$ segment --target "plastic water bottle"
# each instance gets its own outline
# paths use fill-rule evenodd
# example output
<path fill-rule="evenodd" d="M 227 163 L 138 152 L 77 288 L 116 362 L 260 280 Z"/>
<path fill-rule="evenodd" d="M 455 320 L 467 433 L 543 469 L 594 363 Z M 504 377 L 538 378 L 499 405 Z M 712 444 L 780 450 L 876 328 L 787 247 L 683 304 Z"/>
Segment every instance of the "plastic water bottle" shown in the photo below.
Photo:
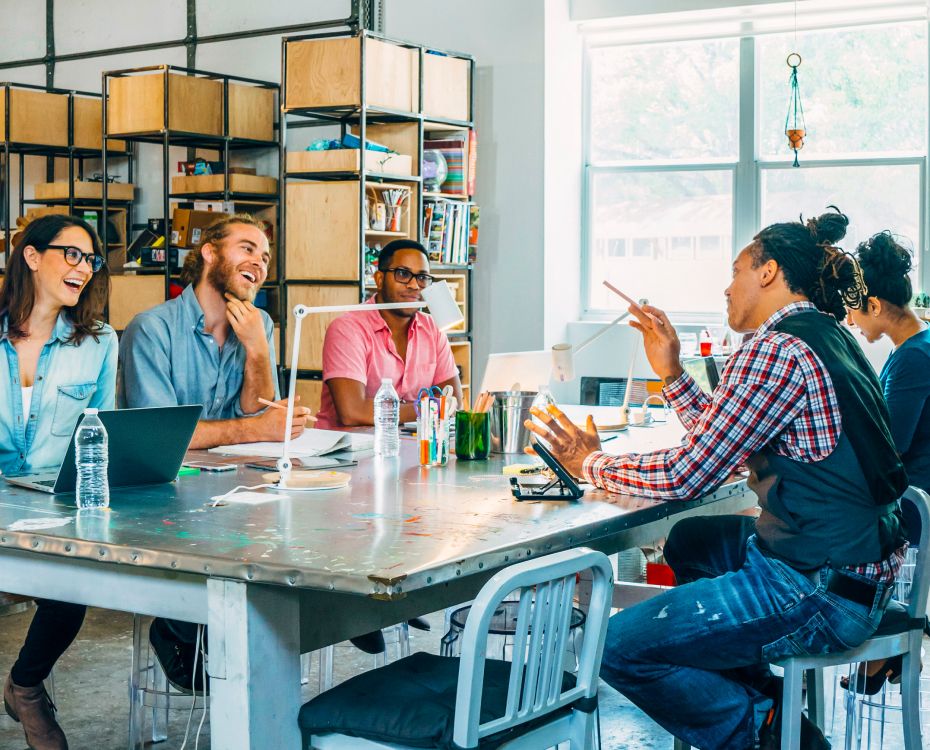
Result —
<path fill-rule="evenodd" d="M 548 407 L 556 405 L 555 400 L 547 384 L 541 384 L 535 397 L 532 403 L 532 407 L 538 409 L 543 412 L 548 414 Z M 541 425 L 545 424 L 538 418 L 533 416 L 533 421 Z"/>
<path fill-rule="evenodd" d="M 78 509 L 109 507 L 108 467 L 108 438 L 106 430 L 98 415 L 98 409 L 89 408 L 84 411 L 85 416 L 75 435 L 75 449 L 77 473 L 76 504 Z"/>
<path fill-rule="evenodd" d="M 393 457 L 399 454 L 399 398 L 393 386 L 391 379 L 384 378 L 375 396 L 374 403 L 374 446 L 375 454 L 384 457 Z"/>

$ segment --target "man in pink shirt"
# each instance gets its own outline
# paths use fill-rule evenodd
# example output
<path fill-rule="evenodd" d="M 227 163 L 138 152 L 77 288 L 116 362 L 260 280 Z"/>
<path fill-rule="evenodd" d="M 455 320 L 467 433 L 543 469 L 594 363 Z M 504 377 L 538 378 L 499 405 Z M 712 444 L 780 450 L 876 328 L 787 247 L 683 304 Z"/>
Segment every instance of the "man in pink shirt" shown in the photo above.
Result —
<path fill-rule="evenodd" d="M 447 338 L 430 316 L 414 309 L 349 312 L 333 321 L 326 332 L 323 351 L 323 390 L 316 428 L 329 429 L 373 424 L 373 399 L 383 378 L 390 378 L 401 400 L 400 422 L 416 420 L 414 405 L 419 389 L 426 387 L 452 385 L 457 402 L 462 403 L 461 383 Z M 420 243 L 410 240 L 395 240 L 384 247 L 379 256 L 378 269 L 374 276 L 378 292 L 369 302 L 411 302 L 420 300 L 422 289 L 432 283 L 427 253 Z"/>

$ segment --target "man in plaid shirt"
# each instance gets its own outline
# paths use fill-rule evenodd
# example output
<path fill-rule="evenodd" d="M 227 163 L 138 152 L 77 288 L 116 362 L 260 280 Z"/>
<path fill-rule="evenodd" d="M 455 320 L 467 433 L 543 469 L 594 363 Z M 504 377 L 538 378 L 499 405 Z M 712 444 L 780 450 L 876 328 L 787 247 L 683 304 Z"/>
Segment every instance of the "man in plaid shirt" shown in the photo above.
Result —
<path fill-rule="evenodd" d="M 560 411 L 533 412 L 545 425 L 526 424 L 551 444 L 554 453 L 571 472 L 608 491 L 671 501 L 701 497 L 721 485 L 736 468 L 748 463 L 762 510 L 760 517 L 698 518 L 675 527 L 665 550 L 682 585 L 612 617 L 601 675 L 667 730 L 698 748 L 777 747 L 777 693 L 759 677 L 770 674 L 758 666 L 797 654 L 844 650 L 864 641 L 876 629 L 904 554 L 898 499 L 908 484 L 890 435 L 888 417 L 876 376 L 852 336 L 839 325 L 849 304 L 862 297 L 861 276 L 853 259 L 832 246 L 844 236 L 847 218 L 836 211 L 809 222 L 778 224 L 764 229 L 737 257 L 726 295 L 730 328 L 754 335 L 731 357 L 712 396 L 704 395 L 679 364 L 679 340 L 667 316 L 658 308 L 631 306 L 652 367 L 665 381 L 664 393 L 688 431 L 678 447 L 645 454 L 611 455 L 601 452 L 596 427 L 589 416 L 586 430 L 577 429 Z M 806 724 L 801 746 L 830 747 L 817 728 Z"/>

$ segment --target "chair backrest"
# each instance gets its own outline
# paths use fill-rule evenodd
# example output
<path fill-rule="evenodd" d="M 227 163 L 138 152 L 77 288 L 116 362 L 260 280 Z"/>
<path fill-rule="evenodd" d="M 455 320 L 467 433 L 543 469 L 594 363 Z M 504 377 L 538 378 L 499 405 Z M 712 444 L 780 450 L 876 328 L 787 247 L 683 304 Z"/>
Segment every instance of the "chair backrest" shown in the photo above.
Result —
<path fill-rule="evenodd" d="M 486 583 L 471 607 L 463 635 L 454 724 L 454 741 L 458 747 L 476 747 L 479 739 L 548 714 L 582 699 L 592 699 L 596 696 L 612 595 L 612 570 L 606 554 L 580 547 L 513 565 L 499 572 Z M 480 720 L 489 624 L 501 602 L 515 591 L 519 596 L 506 707 L 504 715 L 481 724 Z M 593 584 L 575 686 L 563 691 L 563 657 L 569 642 L 576 574 L 592 570 Z"/>
<path fill-rule="evenodd" d="M 909 618 L 923 618 L 927 615 L 928 592 L 930 588 L 930 496 L 921 489 L 911 486 L 906 491 L 902 497 L 902 502 L 911 502 L 919 513 L 921 521 L 921 535 L 917 544 L 918 551 L 907 608 Z"/>
<path fill-rule="evenodd" d="M 596 377 L 582 376 L 580 386 L 580 404 L 585 405 L 612 406 L 622 406 L 623 404 L 628 383 L 626 378 L 603 377 Z M 663 382 L 657 379 L 633 378 L 629 403 L 631 405 L 641 405 L 649 395 L 661 395 Z"/>

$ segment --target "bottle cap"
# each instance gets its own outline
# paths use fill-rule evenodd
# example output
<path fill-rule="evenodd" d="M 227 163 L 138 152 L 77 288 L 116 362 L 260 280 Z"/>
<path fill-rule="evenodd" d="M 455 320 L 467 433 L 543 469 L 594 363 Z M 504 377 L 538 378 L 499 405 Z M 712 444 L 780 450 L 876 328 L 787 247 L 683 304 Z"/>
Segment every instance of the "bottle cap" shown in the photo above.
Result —
<path fill-rule="evenodd" d="M 83 411 L 85 415 L 97 415 L 98 413 L 98 409 L 96 408 L 87 408 Z"/>

